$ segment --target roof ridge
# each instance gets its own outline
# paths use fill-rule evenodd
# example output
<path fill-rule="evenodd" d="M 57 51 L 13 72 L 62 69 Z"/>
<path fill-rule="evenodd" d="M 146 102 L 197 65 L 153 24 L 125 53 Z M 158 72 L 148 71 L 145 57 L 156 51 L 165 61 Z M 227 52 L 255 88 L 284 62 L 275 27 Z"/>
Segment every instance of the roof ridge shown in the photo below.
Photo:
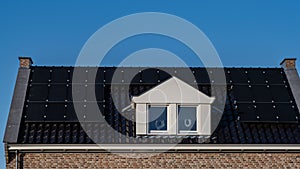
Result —
<path fill-rule="evenodd" d="M 172 68 L 176 68 L 180 69 L 185 68 L 197 68 L 214 69 L 222 69 L 220 68 L 229 69 L 282 69 L 282 67 L 231 67 L 233 66 L 229 67 L 202 67 L 198 66 L 184 67 L 176 67 L 156 66 L 151 67 L 149 66 L 123 66 L 119 67 L 115 66 L 70 66 L 66 65 L 60 66 L 45 66 L 35 65 L 30 67 L 36 68 L 34 67 L 41 68 L 168 68 L 168 69 Z"/>

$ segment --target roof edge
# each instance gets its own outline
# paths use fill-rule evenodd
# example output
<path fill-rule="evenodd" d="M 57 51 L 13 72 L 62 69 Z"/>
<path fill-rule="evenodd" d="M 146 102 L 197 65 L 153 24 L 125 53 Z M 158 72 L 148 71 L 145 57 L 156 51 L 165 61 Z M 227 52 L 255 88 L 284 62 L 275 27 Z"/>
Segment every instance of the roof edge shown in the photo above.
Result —
<path fill-rule="evenodd" d="M 84 152 L 94 151 L 101 152 L 168 152 L 172 151 L 177 152 L 199 152 L 203 151 L 218 152 L 222 151 L 229 152 L 286 152 L 291 151 L 296 152 L 300 152 L 300 144 L 265 144 L 267 145 L 261 144 L 243 144 L 245 145 L 237 144 L 215 144 L 217 145 L 209 144 L 181 144 L 177 145 L 169 144 L 164 145 L 150 144 L 136 145 L 138 144 L 78 144 L 74 145 L 68 144 L 67 145 L 61 144 L 56 144 L 52 145 L 46 144 L 13 144 L 9 146 L 8 150 L 11 151 L 20 150 L 18 151 L 39 152 Z"/>
<path fill-rule="evenodd" d="M 153 68 L 179 68 L 177 69 L 184 68 L 195 68 L 212 69 L 216 68 L 218 69 L 222 68 L 227 69 L 264 69 L 281 69 L 283 68 L 278 66 L 270 67 L 263 67 L 259 66 L 255 67 L 247 67 L 231 66 L 217 67 L 213 67 L 195 66 L 183 67 L 165 66 L 122 66 L 106 65 L 98 66 L 92 65 L 88 66 L 80 65 L 75 66 L 73 65 L 34 65 L 30 67 L 36 68 L 34 67 L 41 68 L 150 68 L 148 69 Z"/>
<path fill-rule="evenodd" d="M 285 69 L 284 71 L 290 87 L 295 100 L 297 106 L 299 111 L 300 111 L 300 78 L 298 73 L 296 69 Z M 299 113 L 300 115 L 300 112 L 298 112 Z"/>
<path fill-rule="evenodd" d="M 19 68 L 15 86 L 12 100 L 9 113 L 5 131 L 3 142 L 8 143 L 16 143 L 18 139 L 19 130 L 24 106 L 26 97 L 27 89 L 30 73 L 30 69 Z"/>

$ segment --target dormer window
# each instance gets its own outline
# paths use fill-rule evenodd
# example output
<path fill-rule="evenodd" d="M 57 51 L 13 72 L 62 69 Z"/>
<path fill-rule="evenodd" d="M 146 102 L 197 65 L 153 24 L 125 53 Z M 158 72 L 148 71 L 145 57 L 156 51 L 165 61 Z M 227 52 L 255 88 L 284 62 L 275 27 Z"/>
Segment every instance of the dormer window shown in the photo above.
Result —
<path fill-rule="evenodd" d="M 193 106 L 178 106 L 178 123 L 177 121 L 178 127 L 178 133 L 195 132 L 197 131 L 197 107 Z"/>
<path fill-rule="evenodd" d="M 167 132 L 168 127 L 167 112 L 167 107 L 165 106 L 153 106 L 149 105 L 148 110 L 148 131 L 149 133 L 162 132 Z"/>
<path fill-rule="evenodd" d="M 132 99 L 136 112 L 136 134 L 140 135 L 211 135 L 211 105 L 215 99 L 202 93 L 198 90 L 175 77 L 173 77 L 168 80 L 155 87 L 141 95 L 133 98 Z"/>

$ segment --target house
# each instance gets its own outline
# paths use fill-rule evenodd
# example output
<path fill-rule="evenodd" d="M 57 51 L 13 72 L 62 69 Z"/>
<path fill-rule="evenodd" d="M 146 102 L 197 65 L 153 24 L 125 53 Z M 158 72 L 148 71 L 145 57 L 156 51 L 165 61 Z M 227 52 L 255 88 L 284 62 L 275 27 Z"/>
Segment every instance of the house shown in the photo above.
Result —
<path fill-rule="evenodd" d="M 27 57 L 20 57 L 20 66 L 17 78 L 4 138 L 6 161 L 7 168 L 103 168 L 107 167 L 118 168 L 131 168 L 150 167 L 155 168 L 176 167 L 180 168 L 191 167 L 250 167 L 288 167 L 295 168 L 300 166 L 300 127 L 299 118 L 300 96 L 300 80 L 295 65 L 297 59 L 291 58 L 284 59 L 279 68 L 204 68 L 158 67 L 154 68 L 130 67 L 77 67 L 33 66 L 31 58 Z M 193 75 L 192 79 L 186 74 L 187 70 Z M 225 81 L 218 78 L 223 73 Z"/>

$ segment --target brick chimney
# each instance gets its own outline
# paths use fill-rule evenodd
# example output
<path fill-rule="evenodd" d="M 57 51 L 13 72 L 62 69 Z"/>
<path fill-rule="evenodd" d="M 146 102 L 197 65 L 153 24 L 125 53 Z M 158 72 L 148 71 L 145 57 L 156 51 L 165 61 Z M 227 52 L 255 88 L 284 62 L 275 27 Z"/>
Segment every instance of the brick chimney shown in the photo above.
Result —
<path fill-rule="evenodd" d="M 19 57 L 20 68 L 30 68 L 30 67 L 33 63 L 32 59 L 30 58 L 32 57 Z"/>
<path fill-rule="evenodd" d="M 296 58 L 286 58 L 279 64 L 285 69 L 295 69 L 296 67 Z"/>

